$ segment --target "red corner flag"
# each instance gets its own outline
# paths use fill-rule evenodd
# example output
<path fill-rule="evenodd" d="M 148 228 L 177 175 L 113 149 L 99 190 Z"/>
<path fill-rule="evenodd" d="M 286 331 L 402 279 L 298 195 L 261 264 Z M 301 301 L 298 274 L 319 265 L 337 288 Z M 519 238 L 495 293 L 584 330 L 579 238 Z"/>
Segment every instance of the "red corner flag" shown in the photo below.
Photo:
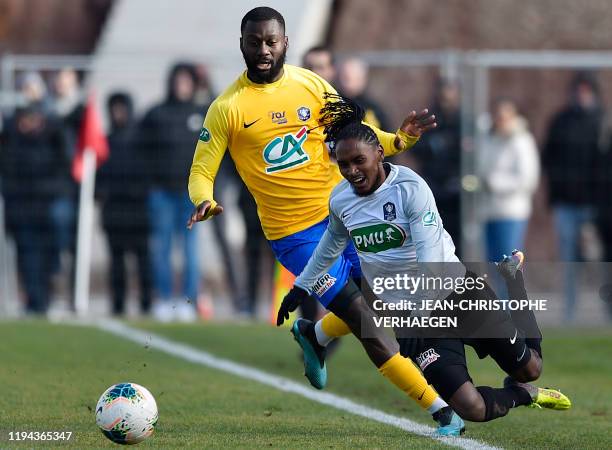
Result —
<path fill-rule="evenodd" d="M 96 167 L 98 167 L 109 157 L 109 150 L 107 141 L 102 129 L 101 121 L 96 106 L 95 97 L 93 92 L 89 94 L 82 120 L 77 143 L 76 154 L 72 163 L 72 176 L 77 182 L 81 182 L 83 177 L 83 156 L 86 149 L 93 151 L 96 156 Z"/>

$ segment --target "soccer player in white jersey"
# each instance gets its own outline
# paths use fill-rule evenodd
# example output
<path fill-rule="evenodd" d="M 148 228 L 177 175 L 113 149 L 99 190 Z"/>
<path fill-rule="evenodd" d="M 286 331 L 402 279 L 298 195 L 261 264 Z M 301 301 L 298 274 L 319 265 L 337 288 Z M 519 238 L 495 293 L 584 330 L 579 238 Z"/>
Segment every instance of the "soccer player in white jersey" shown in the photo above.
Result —
<path fill-rule="evenodd" d="M 332 192 L 329 204 L 329 224 L 310 260 L 284 300 L 286 310 L 294 309 L 311 291 L 319 278 L 351 242 L 356 247 L 364 279 L 372 286 L 374 277 L 381 273 L 400 272 L 407 266 L 421 263 L 444 263 L 446 274 L 466 280 L 477 278 L 476 274 L 467 270 L 454 253 L 455 248 L 451 237 L 444 229 L 432 192 L 420 176 L 408 168 L 385 163 L 383 150 L 374 132 L 363 121 L 364 113 L 361 107 L 348 99 L 329 94 L 321 119 L 328 140 L 333 142 L 339 169 L 345 179 Z M 568 409 L 571 404 L 568 398 L 557 390 L 539 388 L 527 383 L 538 378 L 542 369 L 541 338 L 533 313 L 527 319 L 534 327 L 536 335 L 527 337 L 508 311 L 500 311 L 486 316 L 501 334 L 497 338 L 427 337 L 420 339 L 398 339 L 400 346 L 412 349 L 401 353 L 418 361 L 427 379 L 462 418 L 473 421 L 488 421 L 506 415 L 510 409 L 521 405 L 546 407 L 552 409 Z M 508 375 L 502 388 L 474 385 L 467 369 L 463 344 L 471 345 L 481 358 L 490 355 Z M 526 298 L 520 269 L 523 261 L 522 253 L 517 252 L 500 264 L 511 292 Z M 485 282 L 480 288 L 468 289 L 458 295 L 452 289 L 446 298 L 497 299 L 495 294 Z M 329 340 L 316 325 L 313 346 L 324 346 Z M 396 301 L 393 295 L 387 301 Z"/>

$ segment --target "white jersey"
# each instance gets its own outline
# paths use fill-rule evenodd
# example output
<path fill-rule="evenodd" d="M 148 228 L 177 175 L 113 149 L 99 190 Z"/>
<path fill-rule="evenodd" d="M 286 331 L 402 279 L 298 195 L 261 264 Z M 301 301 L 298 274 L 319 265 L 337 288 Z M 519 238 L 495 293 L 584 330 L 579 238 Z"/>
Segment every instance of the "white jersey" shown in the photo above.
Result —
<path fill-rule="evenodd" d="M 348 181 L 344 180 L 332 191 L 329 203 L 329 223 L 327 229 L 304 270 L 294 283 L 309 292 L 317 281 L 342 253 L 351 240 L 357 251 L 363 275 L 371 287 L 375 285 L 374 278 L 394 277 L 398 274 L 410 274 L 415 277 L 438 275 L 448 277 L 464 277 L 465 269 L 455 254 L 455 248 L 452 238 L 444 229 L 431 189 L 421 177 L 409 168 L 385 163 L 388 173 L 385 181 L 376 191 L 366 197 L 357 195 Z M 409 292 L 403 290 L 388 290 L 379 298 L 392 302 L 410 298 Z M 426 265 L 417 263 L 453 263 L 428 265 L 428 273 L 424 273 Z"/>

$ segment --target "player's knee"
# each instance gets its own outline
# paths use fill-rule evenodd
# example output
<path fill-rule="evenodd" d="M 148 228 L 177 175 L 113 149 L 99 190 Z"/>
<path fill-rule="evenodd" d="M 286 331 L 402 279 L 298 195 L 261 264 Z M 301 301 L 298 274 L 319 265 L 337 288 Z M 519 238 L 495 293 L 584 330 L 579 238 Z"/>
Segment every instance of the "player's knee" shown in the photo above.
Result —
<path fill-rule="evenodd" d="M 463 388 L 457 391 L 450 399 L 449 404 L 462 419 L 466 420 L 479 422 L 480 421 L 484 421 L 486 416 L 486 405 L 482 397 L 472 385 L 470 389 Z"/>
<path fill-rule="evenodd" d="M 528 363 L 525 366 L 518 370 L 516 374 L 513 374 L 513 378 L 520 382 L 529 382 L 537 380 L 541 376 L 542 370 L 542 360 L 536 352 L 532 352 L 532 356 Z"/>
<path fill-rule="evenodd" d="M 537 358 L 532 358 L 529 364 L 525 367 L 524 376 L 526 382 L 537 380 L 541 376 L 542 368 L 542 363 L 541 359 Z"/>
<path fill-rule="evenodd" d="M 473 400 L 462 402 L 458 405 L 452 406 L 462 419 L 477 422 L 484 421 L 486 414 L 486 407 L 482 399 L 473 399 Z"/>
<path fill-rule="evenodd" d="M 526 376 L 527 376 L 527 381 L 534 381 L 538 379 L 541 375 L 541 366 L 536 367 L 528 368 Z"/>

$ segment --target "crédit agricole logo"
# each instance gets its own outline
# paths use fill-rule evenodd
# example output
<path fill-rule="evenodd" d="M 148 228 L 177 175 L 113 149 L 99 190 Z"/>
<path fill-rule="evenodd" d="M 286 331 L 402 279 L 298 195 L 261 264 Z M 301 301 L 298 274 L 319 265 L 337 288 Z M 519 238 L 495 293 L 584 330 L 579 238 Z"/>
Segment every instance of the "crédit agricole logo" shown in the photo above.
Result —
<path fill-rule="evenodd" d="M 265 171 L 267 174 L 281 171 L 304 164 L 310 159 L 307 153 L 303 150 L 303 145 L 308 136 L 306 127 L 302 127 L 296 134 L 289 133 L 281 137 L 276 137 L 266 145 L 263 151 L 263 156 L 264 160 L 267 164 Z"/>

